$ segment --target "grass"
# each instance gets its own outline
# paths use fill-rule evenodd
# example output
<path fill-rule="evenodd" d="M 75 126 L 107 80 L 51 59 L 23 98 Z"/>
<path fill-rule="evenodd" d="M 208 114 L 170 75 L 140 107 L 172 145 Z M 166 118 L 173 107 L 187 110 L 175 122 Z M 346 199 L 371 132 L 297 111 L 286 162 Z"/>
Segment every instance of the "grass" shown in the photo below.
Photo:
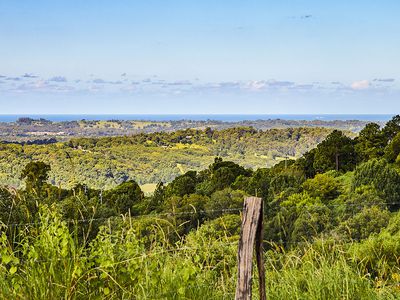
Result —
<path fill-rule="evenodd" d="M 224 236 L 211 238 L 200 230 L 189 234 L 187 238 L 171 245 L 158 225 L 159 220 L 155 219 L 150 222 L 153 226 L 146 232 L 146 244 L 142 239 L 137 228 L 139 220 L 117 219 L 102 228 L 95 239 L 84 245 L 62 220 L 56 209 L 41 208 L 41 225 L 28 226 L 21 232 L 14 244 L 10 244 L 6 235 L 7 228 L 3 227 L 0 237 L 0 298 L 21 299 L 193 299 L 230 299 L 234 297 L 236 282 L 236 271 L 237 235 L 230 238 Z M 374 266 L 377 276 L 371 276 L 359 251 L 353 251 L 354 245 L 317 241 L 317 242 L 286 251 L 276 246 L 265 252 L 267 299 L 400 299 L 398 265 L 389 266 L 388 262 L 393 256 L 380 255 L 377 247 L 382 247 L 385 242 L 374 243 L 370 241 L 359 243 L 356 246 L 374 253 Z M 255 275 L 253 293 L 257 300 L 257 275 Z M 390 247 L 400 242 L 394 239 L 390 241 Z M 385 272 L 379 272 L 379 268 L 385 267 Z"/>

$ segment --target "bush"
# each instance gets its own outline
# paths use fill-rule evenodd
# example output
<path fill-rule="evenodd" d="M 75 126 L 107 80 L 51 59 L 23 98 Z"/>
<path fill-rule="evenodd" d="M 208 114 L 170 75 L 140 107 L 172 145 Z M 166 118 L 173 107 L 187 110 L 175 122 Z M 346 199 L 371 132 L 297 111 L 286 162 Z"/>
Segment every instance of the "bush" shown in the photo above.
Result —
<path fill-rule="evenodd" d="M 367 207 L 357 214 L 356 214 L 345 221 L 341 223 L 337 230 L 341 234 L 354 240 L 360 240 L 368 238 L 371 234 L 378 233 L 382 230 L 381 229 L 387 226 L 389 222 L 390 215 L 387 210 L 383 210 L 375 206 Z"/>
<path fill-rule="evenodd" d="M 304 182 L 302 186 L 305 191 L 313 197 L 317 197 L 321 199 L 325 203 L 339 196 L 340 192 L 340 186 L 338 181 L 334 178 L 328 175 L 324 174 L 317 174 L 313 179 L 309 179 Z"/>
<path fill-rule="evenodd" d="M 400 207 L 400 176 L 395 169 L 391 166 L 384 160 L 378 160 L 374 159 L 369 161 L 358 166 L 355 170 L 353 179 L 352 188 L 354 190 L 358 187 L 365 185 L 370 185 L 374 186 L 376 190 L 380 193 L 390 209 L 393 210 Z"/>

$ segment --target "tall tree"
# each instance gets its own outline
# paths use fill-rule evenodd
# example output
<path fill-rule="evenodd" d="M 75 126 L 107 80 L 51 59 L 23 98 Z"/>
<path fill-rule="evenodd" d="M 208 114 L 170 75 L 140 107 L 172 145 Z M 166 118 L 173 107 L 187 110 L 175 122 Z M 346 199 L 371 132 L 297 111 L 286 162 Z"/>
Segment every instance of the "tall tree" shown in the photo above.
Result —
<path fill-rule="evenodd" d="M 356 157 L 353 142 L 350 138 L 346 136 L 340 131 L 334 130 L 325 140 L 318 145 L 315 154 L 313 166 L 317 172 L 325 172 L 330 170 L 343 171 L 347 171 L 352 170 L 355 166 L 356 161 Z"/>
<path fill-rule="evenodd" d="M 374 123 L 369 123 L 360 131 L 359 135 L 355 140 L 355 148 L 357 155 L 358 161 L 366 161 L 373 158 L 378 158 L 382 156 L 386 145 L 386 139 L 378 124 Z"/>
<path fill-rule="evenodd" d="M 110 208 L 115 209 L 118 214 L 122 214 L 126 213 L 130 211 L 133 214 L 140 214 L 142 209 L 140 206 L 143 199 L 144 195 L 139 186 L 135 181 L 131 180 L 119 185 L 113 189 L 106 192 L 104 196 L 105 201 Z"/>
<path fill-rule="evenodd" d="M 391 141 L 387 146 L 385 149 L 385 158 L 390 162 L 395 162 L 400 153 L 400 131 Z"/>
<path fill-rule="evenodd" d="M 385 136 L 389 142 L 396 136 L 396 134 L 400 132 L 400 115 L 396 115 L 389 121 L 388 121 L 383 129 L 383 132 Z"/>
<path fill-rule="evenodd" d="M 38 193 L 46 182 L 48 178 L 48 173 L 51 169 L 49 165 L 45 163 L 41 162 L 31 162 L 26 165 L 21 174 L 21 179 L 25 179 L 26 189 L 29 191 L 33 190 L 37 193 Z"/>

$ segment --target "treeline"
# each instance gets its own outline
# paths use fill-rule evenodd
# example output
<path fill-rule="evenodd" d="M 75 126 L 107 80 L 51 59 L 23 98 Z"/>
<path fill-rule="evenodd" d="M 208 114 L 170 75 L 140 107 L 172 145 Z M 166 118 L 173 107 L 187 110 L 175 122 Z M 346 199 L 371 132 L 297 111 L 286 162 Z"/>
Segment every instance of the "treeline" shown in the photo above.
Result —
<path fill-rule="evenodd" d="M 0 182 L 18 188 L 23 187 L 23 182 L 19 177 L 25 165 L 32 161 L 42 161 L 52 166 L 48 181 L 54 185 L 71 188 L 80 183 L 99 189 L 110 189 L 127 180 L 134 180 L 141 185 L 148 183 L 156 184 L 160 181 L 170 182 L 176 177 L 190 170 L 202 170 L 212 163 L 215 156 L 219 156 L 249 168 L 255 168 L 271 166 L 288 157 L 299 157 L 307 151 L 313 148 L 327 136 L 332 130 L 323 128 L 311 128 L 277 129 L 265 131 L 260 131 L 250 127 L 221 130 L 213 130 L 209 128 L 204 130 L 185 130 L 169 133 L 157 133 L 128 136 L 103 138 L 85 138 L 73 139 L 67 142 L 44 145 L 36 145 L 0 144 Z"/>

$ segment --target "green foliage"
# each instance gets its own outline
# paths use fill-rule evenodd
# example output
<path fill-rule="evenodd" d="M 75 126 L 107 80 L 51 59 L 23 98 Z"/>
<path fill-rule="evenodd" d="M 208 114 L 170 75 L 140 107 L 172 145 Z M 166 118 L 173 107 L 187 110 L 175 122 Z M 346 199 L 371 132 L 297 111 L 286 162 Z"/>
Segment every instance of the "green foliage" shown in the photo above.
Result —
<path fill-rule="evenodd" d="M 367 238 L 374 233 L 379 233 L 381 229 L 387 226 L 389 221 L 390 215 L 387 210 L 383 210 L 375 206 L 367 207 L 363 209 L 358 213 L 341 223 L 337 230 L 341 234 L 355 240 L 361 240 Z"/>
<path fill-rule="evenodd" d="M 307 152 L 300 158 L 295 162 L 295 165 L 299 167 L 303 171 L 306 178 L 311 178 L 315 176 L 316 175 L 316 171 L 314 167 L 315 156 L 317 151 L 317 149 L 315 148 Z"/>
<path fill-rule="evenodd" d="M 270 170 L 265 168 L 261 168 L 257 170 L 256 170 L 248 181 L 247 185 L 242 189 L 245 190 L 250 194 L 254 195 L 255 196 L 261 197 L 266 200 L 269 199 L 269 191 L 271 179 Z"/>
<path fill-rule="evenodd" d="M 386 124 L 382 130 L 385 137 L 386 137 L 387 141 L 391 141 L 400 131 L 400 115 L 396 115 L 389 121 Z"/>
<path fill-rule="evenodd" d="M 378 207 L 381 209 L 386 209 L 387 207 L 385 201 L 373 186 L 368 185 L 366 186 L 361 186 L 357 188 L 353 191 L 343 194 L 334 202 L 336 206 L 334 207 L 336 215 L 338 220 L 346 220 L 351 217 L 360 212 L 365 208 L 374 207 L 372 206 Z"/>
<path fill-rule="evenodd" d="M 169 220 L 177 227 L 177 231 L 181 234 L 186 234 L 192 229 L 196 228 L 203 223 L 206 218 L 206 214 L 204 210 L 206 204 L 209 198 L 205 196 L 197 194 L 189 194 L 182 197 L 175 196 L 170 197 L 165 201 L 163 209 L 168 212 L 170 212 Z"/>
<path fill-rule="evenodd" d="M 319 234 L 332 228 L 332 218 L 331 211 L 326 207 L 322 205 L 307 205 L 306 209 L 302 210 L 293 225 L 293 230 L 291 234 L 291 242 L 303 242 L 307 240 L 311 241 L 315 237 L 319 235 Z"/>
<path fill-rule="evenodd" d="M 398 133 L 391 141 L 387 146 L 384 151 L 385 157 L 388 161 L 392 163 L 395 162 L 398 157 L 400 153 L 400 133 Z"/>
<path fill-rule="evenodd" d="M 56 210 L 41 207 L 40 227 L 34 227 L 25 232 L 20 245 L 22 251 L 15 251 L 8 243 L 4 234 L 0 235 L 0 295 L 14 298 L 55 299 L 64 298 L 73 299 L 96 298 L 119 299 L 231 299 L 235 291 L 237 243 L 240 223 L 240 217 L 235 215 L 227 215 L 206 223 L 197 230 L 189 233 L 185 240 L 175 246 L 171 244 L 148 244 L 139 235 L 135 225 L 129 220 L 123 220 L 116 226 L 106 225 L 101 228 L 96 238 L 86 247 L 79 246 L 73 235 L 62 221 Z M 265 259 L 267 294 L 268 299 L 296 298 L 301 299 L 395 299 L 398 295 L 397 286 L 399 279 L 399 270 L 396 259 L 400 253 L 399 238 L 382 233 L 349 247 L 323 240 L 284 252 L 278 247 L 266 252 Z M 163 231 L 155 226 L 154 231 L 160 230 L 160 238 Z"/>
<path fill-rule="evenodd" d="M 353 189 L 365 185 L 370 185 L 374 186 L 377 191 L 381 193 L 386 202 L 391 209 L 395 209 L 399 207 L 398 203 L 400 200 L 400 176 L 395 169 L 391 166 L 384 160 L 378 160 L 374 159 L 362 164 L 357 167 L 354 173 L 353 184 Z"/>
<path fill-rule="evenodd" d="M 226 189 L 219 191 L 214 192 L 206 203 L 205 208 L 208 211 L 210 211 L 209 215 L 213 218 L 217 217 L 223 214 L 225 209 L 229 214 L 238 213 L 243 206 L 243 201 L 246 195 L 246 193 L 240 190 L 233 190 L 227 187 Z"/>
<path fill-rule="evenodd" d="M 271 196 L 272 197 L 276 196 L 285 191 L 288 189 L 291 189 L 295 191 L 300 191 L 301 187 L 302 182 L 303 184 L 304 178 L 300 177 L 295 174 L 286 173 L 282 173 L 282 174 L 275 175 L 275 176 L 271 178 L 269 191 Z"/>
<path fill-rule="evenodd" d="M 173 132 L 159 132 L 129 136 L 121 136 L 97 138 L 74 138 L 68 141 L 49 144 L 38 145 L 0 144 L 0 180 L 2 184 L 22 187 L 23 183 L 20 177 L 22 170 L 31 161 L 41 161 L 51 166 L 51 170 L 48 174 L 48 182 L 54 185 L 69 189 L 80 183 L 95 189 L 110 189 L 125 181 L 132 179 L 140 184 L 164 182 L 168 183 L 178 176 L 183 174 L 190 170 L 200 171 L 206 169 L 214 160 L 215 156 L 223 156 L 224 160 L 234 162 L 246 168 L 252 168 L 269 167 L 279 162 L 288 155 L 292 158 L 297 158 L 314 147 L 330 133 L 332 129 L 322 128 L 303 128 L 275 129 L 260 131 L 249 128 L 231 128 L 222 130 L 213 130 L 212 135 L 207 130 L 180 130 Z"/>
<path fill-rule="evenodd" d="M 398 214 L 389 221 L 388 229 L 384 229 L 378 234 L 372 235 L 367 239 L 359 243 L 354 243 L 349 249 L 349 253 L 354 261 L 364 269 L 363 271 L 371 274 L 371 277 L 376 278 L 376 281 L 379 286 L 389 285 L 391 284 L 395 286 L 399 284 L 400 280 L 400 270 L 398 262 L 400 255 L 399 231 L 391 231 L 397 226 L 399 218 L 398 219 Z"/>
<path fill-rule="evenodd" d="M 304 208 L 308 209 L 307 208 L 316 204 L 322 204 L 321 199 L 314 197 L 310 196 L 307 192 L 302 192 L 304 193 L 295 193 L 288 196 L 287 200 L 281 202 L 281 207 L 285 207 L 292 208 L 290 207 L 296 208 L 296 211 L 300 211 Z"/>
<path fill-rule="evenodd" d="M 129 212 L 133 215 L 142 213 L 145 209 L 140 207 L 140 205 L 144 197 L 144 195 L 139 186 L 135 181 L 132 180 L 121 184 L 115 188 L 104 193 L 104 200 L 107 205 L 115 209 L 117 214 L 124 214 Z"/>
<path fill-rule="evenodd" d="M 340 193 L 340 185 L 338 181 L 334 178 L 326 174 L 317 174 L 313 179 L 309 179 L 304 182 L 302 186 L 304 190 L 308 193 L 313 197 L 320 198 L 325 203 L 336 198 Z"/>
<path fill-rule="evenodd" d="M 0 187 L 0 224 L 8 224 L 17 222 L 22 219 L 22 215 L 21 206 L 17 204 L 17 200 L 15 196 L 11 193 L 11 191 L 5 188 Z"/>
<path fill-rule="evenodd" d="M 203 171 L 199 173 L 198 180 L 200 183 L 195 189 L 197 193 L 205 195 L 211 195 L 215 191 L 222 190 L 231 186 L 236 187 L 236 188 L 248 183 L 249 179 L 248 177 L 252 174 L 252 170 L 247 170 L 241 166 L 235 163 L 228 161 L 223 161 L 221 157 L 216 157 L 213 164 L 210 165 L 208 170 Z"/>
<path fill-rule="evenodd" d="M 47 180 L 48 178 L 48 174 L 50 170 L 50 166 L 49 165 L 42 162 L 31 162 L 26 165 L 21 174 L 21 179 L 25 179 L 25 183 L 27 190 L 33 190 L 37 193 L 39 192 Z"/>
<path fill-rule="evenodd" d="M 213 191 L 221 190 L 230 186 L 234 183 L 237 177 L 242 176 L 251 176 L 251 171 L 246 169 L 239 165 L 229 161 L 224 161 L 220 158 L 216 158 L 214 164 L 210 165 L 211 178 L 209 180 Z"/>
<path fill-rule="evenodd" d="M 347 171 L 352 170 L 355 166 L 356 161 L 356 157 L 353 142 L 350 138 L 346 136 L 340 131 L 334 130 L 326 139 L 317 146 L 315 154 L 313 166 L 315 170 L 319 172 L 323 172 L 331 170 L 342 171 Z"/>
<path fill-rule="evenodd" d="M 189 171 L 186 174 L 179 176 L 172 181 L 167 187 L 167 188 L 166 192 L 168 196 L 173 196 L 173 195 L 182 197 L 184 196 L 195 192 L 196 182 L 196 172 Z"/>
<path fill-rule="evenodd" d="M 165 189 L 166 191 L 165 185 L 161 182 L 160 181 L 157 185 L 155 190 L 153 194 L 150 198 L 148 202 L 147 212 L 148 211 L 159 211 L 162 207 L 164 204 L 164 202 L 166 197 Z"/>
<path fill-rule="evenodd" d="M 380 129 L 379 125 L 375 123 L 368 123 L 364 129 L 360 131 L 359 136 L 355 140 L 356 144 L 355 145 L 355 150 L 357 154 L 359 161 L 366 161 L 370 159 L 382 157 L 383 153 L 386 143 L 386 139 L 384 135 Z"/>
<path fill-rule="evenodd" d="M 205 239 L 212 240 L 216 240 L 224 238 L 230 238 L 232 237 L 236 239 L 239 237 L 241 224 L 241 216 L 232 214 L 227 214 L 210 221 L 205 222 L 205 224 L 198 228 L 199 229 L 195 232 L 199 232 L 199 235 L 203 235 Z M 190 240 L 190 235 L 188 235 L 187 240 Z M 194 236 L 194 230 L 193 233 Z"/>

